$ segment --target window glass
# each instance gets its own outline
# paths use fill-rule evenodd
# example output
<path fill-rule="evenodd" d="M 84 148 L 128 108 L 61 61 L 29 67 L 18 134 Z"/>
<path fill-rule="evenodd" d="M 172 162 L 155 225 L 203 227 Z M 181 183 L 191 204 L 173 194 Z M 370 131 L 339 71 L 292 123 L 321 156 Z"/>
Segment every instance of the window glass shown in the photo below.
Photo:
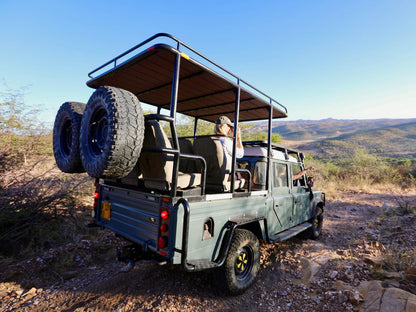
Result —
<path fill-rule="evenodd" d="M 265 186 L 266 182 L 266 170 L 267 166 L 266 162 L 262 161 L 257 161 L 254 167 L 253 174 L 252 180 L 253 178 L 253 184 L 259 186 Z"/>
<path fill-rule="evenodd" d="M 287 165 L 279 163 L 274 163 L 273 166 L 273 183 L 274 187 L 288 187 L 288 180 L 287 169 Z"/>

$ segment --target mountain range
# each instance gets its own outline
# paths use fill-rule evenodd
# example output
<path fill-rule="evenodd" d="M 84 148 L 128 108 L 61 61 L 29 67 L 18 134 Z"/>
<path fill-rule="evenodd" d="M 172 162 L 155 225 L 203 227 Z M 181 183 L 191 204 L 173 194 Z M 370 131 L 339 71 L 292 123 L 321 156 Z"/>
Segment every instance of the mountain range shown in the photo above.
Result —
<path fill-rule="evenodd" d="M 296 147 L 319 158 L 326 159 L 331 159 L 343 157 L 354 152 L 354 150 L 361 149 L 367 150 L 370 154 L 374 154 L 378 156 L 390 158 L 408 158 L 412 159 L 416 158 L 416 118 L 410 119 L 379 119 L 357 120 L 341 120 L 332 118 L 320 120 L 274 121 L 273 126 L 273 133 L 280 133 L 284 144 Z M 267 123 L 264 122 L 256 124 L 253 128 L 257 131 L 266 131 L 267 127 Z"/>

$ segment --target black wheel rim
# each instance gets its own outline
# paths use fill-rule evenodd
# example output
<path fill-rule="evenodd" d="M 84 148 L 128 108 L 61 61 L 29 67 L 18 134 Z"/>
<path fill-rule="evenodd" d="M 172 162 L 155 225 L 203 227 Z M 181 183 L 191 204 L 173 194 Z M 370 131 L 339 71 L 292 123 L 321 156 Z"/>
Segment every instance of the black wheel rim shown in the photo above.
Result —
<path fill-rule="evenodd" d="M 62 129 L 60 137 L 60 145 L 63 152 L 66 156 L 70 155 L 72 146 L 72 125 L 70 120 L 66 120 L 62 128 Z"/>
<path fill-rule="evenodd" d="M 103 109 L 94 112 L 92 116 L 90 126 L 90 130 L 89 132 L 91 136 L 90 141 L 91 141 L 91 145 L 92 152 L 96 155 L 100 155 L 103 151 L 107 139 L 108 131 L 108 119 L 107 112 Z"/>
<path fill-rule="evenodd" d="M 237 252 L 235 263 L 235 274 L 237 279 L 242 280 L 246 279 L 249 275 L 252 269 L 253 265 L 253 251 L 247 246 L 246 246 L 242 248 Z"/>
<path fill-rule="evenodd" d="M 315 217 L 313 221 L 313 229 L 316 236 L 318 236 L 321 232 L 322 227 L 322 223 L 323 219 L 322 214 L 320 215 Z"/>

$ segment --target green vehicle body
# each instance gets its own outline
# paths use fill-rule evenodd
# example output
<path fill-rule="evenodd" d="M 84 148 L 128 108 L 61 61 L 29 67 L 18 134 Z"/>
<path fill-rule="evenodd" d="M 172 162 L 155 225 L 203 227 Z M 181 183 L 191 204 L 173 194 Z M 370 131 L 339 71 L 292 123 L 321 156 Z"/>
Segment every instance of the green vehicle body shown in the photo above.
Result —
<path fill-rule="evenodd" d="M 167 120 L 172 130 L 170 139 L 173 143 L 170 152 L 174 159 L 172 188 L 163 191 L 140 187 L 136 179 L 134 184 L 122 179 L 96 178 L 96 193 L 94 207 L 94 224 L 111 230 L 132 243 L 120 253 L 119 258 L 131 263 L 144 259 L 153 259 L 161 263 L 169 263 L 182 266 L 186 271 L 194 271 L 226 267 L 235 236 L 249 231 L 259 240 L 270 242 L 279 242 L 309 230 L 312 238 L 319 236 L 322 224 L 322 216 L 325 203 L 325 194 L 319 191 L 312 190 L 310 181 L 306 174 L 294 181 L 292 177 L 294 173 L 305 169 L 303 154 L 299 151 L 270 143 L 272 119 L 288 116 L 281 105 L 257 90 L 249 91 L 240 87 L 242 81 L 239 77 L 236 83 L 232 83 L 236 90 L 235 110 L 230 114 L 229 110 L 220 111 L 201 117 L 198 112 L 199 108 L 186 109 L 188 116 L 213 121 L 219 115 L 228 115 L 236 122 L 250 120 L 244 105 L 251 101 L 260 108 L 264 104 L 264 115 L 253 114 L 255 121 L 265 116 L 268 123 L 268 140 L 244 142 L 245 151 L 254 151 L 239 159 L 233 158 L 242 169 L 231 168 L 231 186 L 235 183 L 237 171 L 246 176 L 247 185 L 243 190 L 231 191 L 210 191 L 205 184 L 206 164 L 200 159 L 202 180 L 201 185 L 195 188 L 177 190 L 175 181 L 182 159 L 195 156 L 183 154 L 177 144 L 176 125 L 176 110 L 180 112 L 181 102 L 181 85 L 186 84 L 185 79 L 174 73 L 179 70 L 176 66 L 173 75 L 173 82 L 168 86 L 172 89 L 170 104 L 163 107 L 171 111 L 169 116 L 162 116 L 159 109 L 156 120 Z M 115 63 L 113 68 L 90 80 L 87 84 L 94 88 L 116 81 L 119 87 L 123 87 L 123 80 L 113 80 L 119 75 L 123 75 L 123 67 L 136 66 L 147 59 L 142 56 L 153 50 L 153 46 L 143 54 L 138 54 L 118 66 L 117 58 L 109 62 Z M 138 46 L 141 46 L 160 36 L 167 36 L 177 42 L 178 46 L 168 48 L 178 55 L 175 59 L 179 67 L 178 57 L 184 62 L 190 59 L 178 48 L 186 47 L 221 70 L 225 70 L 170 35 L 158 34 Z M 229 289 L 231 294 L 242 293 L 254 282 L 250 280 L 238 289 Z M 192 61 L 210 74 L 214 72 L 201 62 Z M 215 79 L 231 84 L 224 75 L 215 74 Z M 194 136 L 185 138 L 192 142 L 198 137 L 195 126 Z M 278 173 L 285 167 L 284 183 Z M 254 94 L 251 100 L 244 100 L 246 94 Z"/>

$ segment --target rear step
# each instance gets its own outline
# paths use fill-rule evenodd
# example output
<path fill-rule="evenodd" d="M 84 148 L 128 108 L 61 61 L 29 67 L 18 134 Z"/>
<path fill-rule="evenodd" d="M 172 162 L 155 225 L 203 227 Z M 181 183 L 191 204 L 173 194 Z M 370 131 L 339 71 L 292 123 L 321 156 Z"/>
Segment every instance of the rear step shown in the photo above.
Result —
<path fill-rule="evenodd" d="M 193 260 L 187 261 L 188 264 L 192 266 L 194 266 L 194 270 L 196 271 L 208 269 L 215 268 L 219 266 L 219 264 L 215 262 L 208 260 L 202 259 L 204 260 Z"/>
<path fill-rule="evenodd" d="M 311 227 L 312 227 L 312 224 L 308 222 L 306 222 L 301 224 L 284 231 L 276 235 L 274 235 L 270 237 L 270 241 L 273 243 L 277 242 L 281 242 L 290 238 L 306 230 Z"/>

